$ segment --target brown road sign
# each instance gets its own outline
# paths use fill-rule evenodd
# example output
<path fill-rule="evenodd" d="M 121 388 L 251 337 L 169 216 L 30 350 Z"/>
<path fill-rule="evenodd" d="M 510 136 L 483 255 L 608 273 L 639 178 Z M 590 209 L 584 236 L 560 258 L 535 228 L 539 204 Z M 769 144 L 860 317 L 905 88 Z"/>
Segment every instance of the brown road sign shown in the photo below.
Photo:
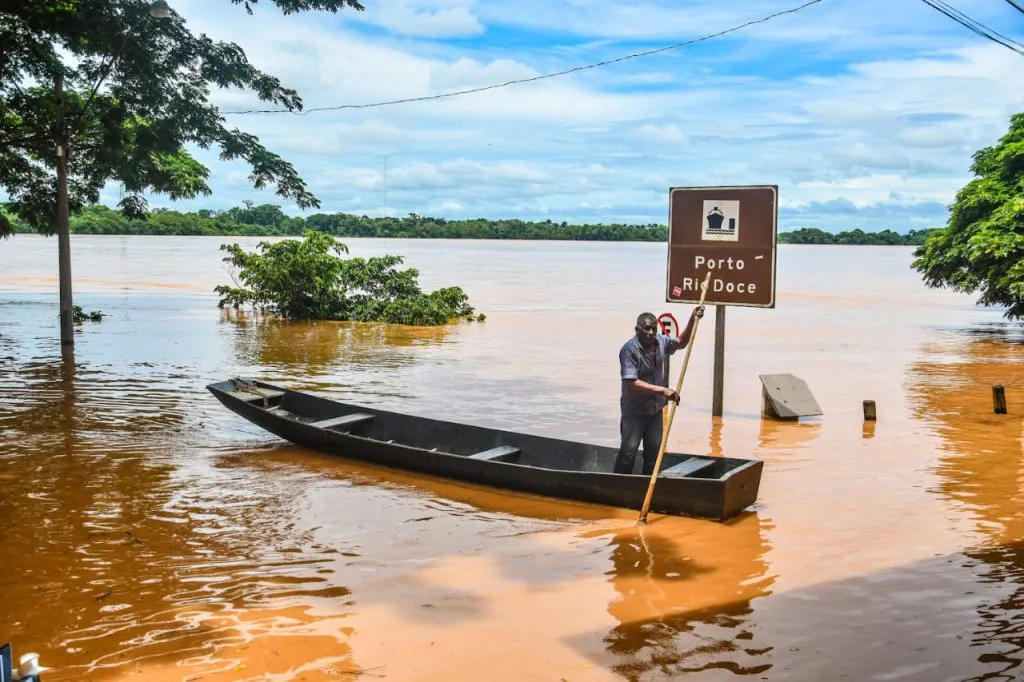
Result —
<path fill-rule="evenodd" d="M 759 186 L 670 188 L 669 237 L 666 301 L 678 303 L 699 302 L 701 285 L 708 272 L 712 273 L 705 304 L 775 308 L 778 187 L 774 185 Z"/>

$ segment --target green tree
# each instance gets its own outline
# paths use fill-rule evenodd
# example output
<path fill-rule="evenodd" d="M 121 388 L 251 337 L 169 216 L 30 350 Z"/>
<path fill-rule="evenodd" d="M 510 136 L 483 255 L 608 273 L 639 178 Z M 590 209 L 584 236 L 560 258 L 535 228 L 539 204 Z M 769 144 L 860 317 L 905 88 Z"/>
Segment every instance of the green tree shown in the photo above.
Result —
<path fill-rule="evenodd" d="M 73 345 L 69 233 L 69 216 L 98 201 L 100 190 L 109 182 L 118 182 L 126 193 L 118 207 L 130 219 L 147 215 L 146 192 L 167 194 L 172 200 L 209 194 L 208 169 L 189 155 L 185 146 L 219 147 L 221 160 L 244 159 L 251 168 L 250 180 L 257 189 L 275 185 L 277 194 L 306 209 L 320 204 L 290 164 L 264 147 L 255 136 L 226 126 L 224 117 L 209 100 L 211 87 L 249 89 L 261 100 L 293 111 L 303 108 L 298 94 L 252 66 L 239 46 L 194 35 L 162 0 L 6 0 L 0 6 L 0 179 L 0 186 L 10 198 L 8 210 L 38 232 L 58 235 L 62 345 Z M 311 10 L 363 9 L 357 0 L 270 0 L 286 14 Z M 14 233 L 14 222 L 0 213 L 0 238 Z M 231 0 L 251 13 L 258 0 Z"/>
<path fill-rule="evenodd" d="M 946 227 L 934 231 L 914 253 L 915 257 L 912 267 L 921 273 L 926 284 L 934 288 L 946 287 L 965 293 L 981 292 L 977 303 L 988 306 L 1006 306 L 1005 317 L 1015 319 L 1024 317 L 1024 112 L 1011 117 L 1008 131 L 995 146 L 985 147 L 974 154 L 971 170 L 975 177 L 957 193 Z"/>
<path fill-rule="evenodd" d="M 921 230 L 911 230 L 905 235 L 904 240 L 906 244 L 911 245 L 919 246 L 924 244 L 929 236 L 934 233 L 936 228 L 928 228 Z"/>
<path fill-rule="evenodd" d="M 27 232 L 30 228 L 17 217 L 10 212 L 7 203 L 0 203 L 0 224 L 6 223 L 10 232 L 16 233 L 21 232 Z"/>
<path fill-rule="evenodd" d="M 286 318 L 351 320 L 416 325 L 441 325 L 458 318 L 472 317 L 474 311 L 460 287 L 448 287 L 428 293 L 422 292 L 417 282 L 419 272 L 413 268 L 402 270 L 397 268 L 404 260 L 399 256 L 344 259 L 338 256 L 349 253 L 347 247 L 326 232 L 308 231 L 302 240 L 286 239 L 275 243 L 260 242 L 255 253 L 246 252 L 237 244 L 223 244 L 220 248 L 230 254 L 223 259 L 237 270 L 236 286 L 219 285 L 213 290 L 220 295 L 218 307 L 231 306 L 236 308 L 246 305 Z"/>
<path fill-rule="evenodd" d="M 123 233 L 127 228 L 128 222 L 122 214 L 103 205 L 92 205 L 86 207 L 71 223 L 73 231 L 88 234 L 114 234 Z"/>
<path fill-rule="evenodd" d="M 257 205 L 249 200 L 245 205 L 218 212 L 206 209 L 180 213 L 163 209 L 155 209 L 144 219 L 126 219 L 122 213 L 98 204 L 89 206 L 71 220 L 72 232 L 84 234 L 282 236 L 300 236 L 309 229 L 341 237 L 476 239 L 584 240 L 603 241 L 646 241 L 663 242 L 668 238 L 665 225 L 578 225 L 554 221 L 532 222 L 515 219 L 489 220 L 485 219 L 449 220 L 411 214 L 405 218 L 373 218 L 342 213 L 317 213 L 305 218 L 287 216 L 279 206 L 272 204 Z M 801 228 L 779 233 L 778 242 L 783 244 L 876 245 L 922 245 L 935 228 L 911 230 L 903 234 L 887 228 L 873 233 L 855 229 L 834 234 L 817 228 Z M 21 223 L 23 231 L 30 229 Z"/>
<path fill-rule="evenodd" d="M 259 99 L 290 110 L 302 110 L 300 95 L 252 66 L 236 44 L 217 42 L 204 35 L 195 36 L 174 12 L 162 20 L 151 15 L 151 3 L 145 0 L 6 0 L 0 7 L 0 152 L 0 184 L 11 198 L 9 210 L 42 234 L 56 231 L 56 174 L 59 114 L 63 112 L 68 158 L 68 202 L 72 214 L 98 200 L 99 192 L 108 181 L 123 184 L 125 196 L 118 207 L 132 218 L 146 215 L 145 192 L 164 193 L 174 199 L 209 194 L 207 168 L 190 157 L 185 145 L 220 148 L 222 160 L 242 158 L 252 167 L 251 182 L 258 188 L 275 185 L 279 195 L 293 200 L 302 208 L 320 205 L 291 165 L 262 146 L 256 137 L 225 125 L 225 119 L 209 100 L 211 86 L 251 89 Z M 312 10 L 363 9 L 357 0 L 270 0 L 286 14 Z M 258 0 L 231 0 L 251 13 Z M 63 102 L 56 101 L 54 84 L 59 77 L 63 82 Z M 0 236 L 12 232 L 10 222 L 0 217 Z"/>
<path fill-rule="evenodd" d="M 801 228 L 796 230 L 788 232 L 783 232 L 778 235 L 778 239 L 779 243 L 807 244 L 835 244 L 835 236 L 818 228 Z"/>

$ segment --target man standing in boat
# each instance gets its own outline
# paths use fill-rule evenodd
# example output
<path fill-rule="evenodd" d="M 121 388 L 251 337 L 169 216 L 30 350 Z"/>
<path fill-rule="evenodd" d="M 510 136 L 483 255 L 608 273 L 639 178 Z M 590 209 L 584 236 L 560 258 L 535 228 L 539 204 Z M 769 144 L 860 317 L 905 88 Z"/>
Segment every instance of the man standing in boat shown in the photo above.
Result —
<path fill-rule="evenodd" d="M 685 327 L 678 336 L 659 335 L 657 318 L 650 312 L 641 313 L 636 319 L 635 334 L 620 349 L 619 356 L 621 383 L 620 410 L 620 447 L 614 466 L 614 473 L 632 473 L 638 449 L 643 442 L 643 473 L 648 476 L 652 473 L 663 435 L 663 409 L 669 400 L 679 401 L 679 394 L 668 386 L 667 358 L 690 342 L 694 320 L 703 316 L 704 306 L 698 306 L 693 311 Z"/>

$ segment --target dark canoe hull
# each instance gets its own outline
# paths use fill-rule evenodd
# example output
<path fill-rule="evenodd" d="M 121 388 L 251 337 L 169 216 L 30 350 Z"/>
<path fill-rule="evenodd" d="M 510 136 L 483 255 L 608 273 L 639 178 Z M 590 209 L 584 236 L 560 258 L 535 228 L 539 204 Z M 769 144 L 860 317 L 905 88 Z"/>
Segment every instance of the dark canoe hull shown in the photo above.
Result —
<path fill-rule="evenodd" d="M 366 406 L 344 403 L 256 381 L 234 380 L 210 384 L 207 388 L 229 410 L 287 441 L 313 450 L 380 465 L 494 487 L 564 499 L 640 510 L 651 478 L 647 475 L 611 473 L 616 450 L 608 447 L 475 426 L 379 410 Z M 764 463 L 758 460 L 699 456 L 666 452 L 650 509 L 657 513 L 725 520 L 739 514 L 756 501 Z"/>

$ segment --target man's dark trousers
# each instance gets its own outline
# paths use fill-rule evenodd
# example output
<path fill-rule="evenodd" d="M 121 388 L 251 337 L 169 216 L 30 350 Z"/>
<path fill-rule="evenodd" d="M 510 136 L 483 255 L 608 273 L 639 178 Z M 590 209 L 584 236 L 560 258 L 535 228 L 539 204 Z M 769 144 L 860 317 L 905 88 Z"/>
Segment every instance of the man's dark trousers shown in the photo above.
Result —
<path fill-rule="evenodd" d="M 632 473 L 638 448 L 643 442 L 643 456 L 642 471 L 644 475 L 650 476 L 653 472 L 663 433 L 663 412 L 659 410 L 652 414 L 623 414 L 620 419 L 620 428 L 621 442 L 614 468 L 614 473 Z"/>

